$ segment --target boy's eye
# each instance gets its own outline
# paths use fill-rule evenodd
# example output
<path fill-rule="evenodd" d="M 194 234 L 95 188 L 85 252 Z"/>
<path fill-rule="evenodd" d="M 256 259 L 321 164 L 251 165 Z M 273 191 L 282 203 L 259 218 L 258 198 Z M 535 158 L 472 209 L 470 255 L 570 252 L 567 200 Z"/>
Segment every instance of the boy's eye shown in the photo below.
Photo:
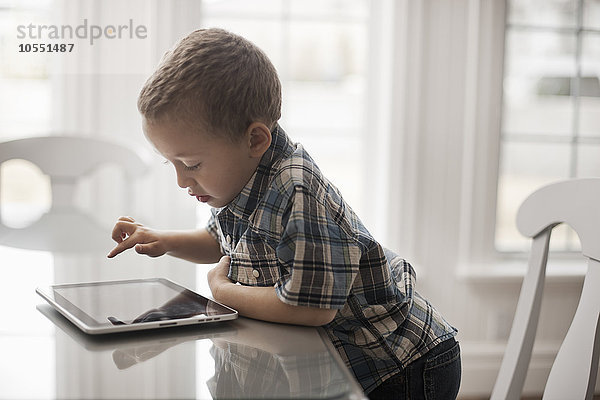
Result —
<path fill-rule="evenodd" d="M 189 170 L 195 170 L 199 168 L 201 164 L 202 163 L 198 163 L 198 164 L 192 166 L 188 166 L 184 165 L 185 170 L 191 171 Z"/>

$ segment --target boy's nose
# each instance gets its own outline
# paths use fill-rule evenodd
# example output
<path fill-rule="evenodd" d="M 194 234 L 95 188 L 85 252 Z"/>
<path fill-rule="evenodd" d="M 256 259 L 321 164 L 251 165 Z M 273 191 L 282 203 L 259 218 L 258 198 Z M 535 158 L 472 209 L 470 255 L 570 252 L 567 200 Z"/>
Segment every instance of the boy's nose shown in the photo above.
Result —
<path fill-rule="evenodd" d="M 185 189 L 185 188 L 193 186 L 192 183 L 193 180 L 188 176 L 184 175 L 186 174 L 179 170 L 176 171 L 177 178 L 177 182 L 178 186 Z"/>

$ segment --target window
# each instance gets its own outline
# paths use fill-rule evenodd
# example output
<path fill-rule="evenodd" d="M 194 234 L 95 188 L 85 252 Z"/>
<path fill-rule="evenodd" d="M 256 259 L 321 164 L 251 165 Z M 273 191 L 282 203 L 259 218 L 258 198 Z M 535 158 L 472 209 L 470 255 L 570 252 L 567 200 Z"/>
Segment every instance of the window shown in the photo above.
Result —
<path fill-rule="evenodd" d="M 498 251 L 520 251 L 528 248 L 529 244 L 517 231 L 514 223 L 518 207 L 528 194 L 547 183 L 567 178 L 600 176 L 600 0 L 561 0 L 543 1 L 509 0 L 506 27 L 502 125 L 496 220 L 495 244 Z M 578 245 L 576 235 L 565 225 L 553 234 L 552 249 L 556 251 L 574 251 Z"/>

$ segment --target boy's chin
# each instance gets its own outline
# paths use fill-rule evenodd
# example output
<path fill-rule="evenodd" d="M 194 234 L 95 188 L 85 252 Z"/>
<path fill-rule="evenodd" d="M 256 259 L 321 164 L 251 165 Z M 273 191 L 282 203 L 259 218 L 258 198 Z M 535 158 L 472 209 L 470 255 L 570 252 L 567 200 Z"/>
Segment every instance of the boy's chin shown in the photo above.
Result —
<path fill-rule="evenodd" d="M 222 208 L 226 206 L 233 201 L 235 197 L 231 199 L 217 198 L 210 196 L 199 196 L 197 199 L 199 203 L 205 204 L 211 207 L 216 208 Z"/>
<path fill-rule="evenodd" d="M 230 202 L 225 202 L 221 199 L 216 199 L 212 197 L 210 197 L 207 201 L 201 202 L 204 204 L 206 204 L 214 208 L 221 208 L 227 205 Z"/>

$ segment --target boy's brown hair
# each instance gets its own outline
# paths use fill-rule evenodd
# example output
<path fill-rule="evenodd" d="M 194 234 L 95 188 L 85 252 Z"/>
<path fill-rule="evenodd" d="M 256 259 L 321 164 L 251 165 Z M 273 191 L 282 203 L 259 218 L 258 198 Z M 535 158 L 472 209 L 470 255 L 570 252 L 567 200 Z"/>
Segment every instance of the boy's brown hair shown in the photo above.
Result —
<path fill-rule="evenodd" d="M 226 134 L 232 141 L 241 136 L 252 122 L 264 122 L 271 130 L 281 115 L 281 86 L 276 70 L 264 52 L 248 40 L 227 31 L 213 28 L 194 31 L 182 40 L 164 56 L 158 68 L 145 83 L 138 98 L 138 110 L 150 123 L 166 120 L 178 120 L 195 125 L 199 125 L 212 134 Z"/>

